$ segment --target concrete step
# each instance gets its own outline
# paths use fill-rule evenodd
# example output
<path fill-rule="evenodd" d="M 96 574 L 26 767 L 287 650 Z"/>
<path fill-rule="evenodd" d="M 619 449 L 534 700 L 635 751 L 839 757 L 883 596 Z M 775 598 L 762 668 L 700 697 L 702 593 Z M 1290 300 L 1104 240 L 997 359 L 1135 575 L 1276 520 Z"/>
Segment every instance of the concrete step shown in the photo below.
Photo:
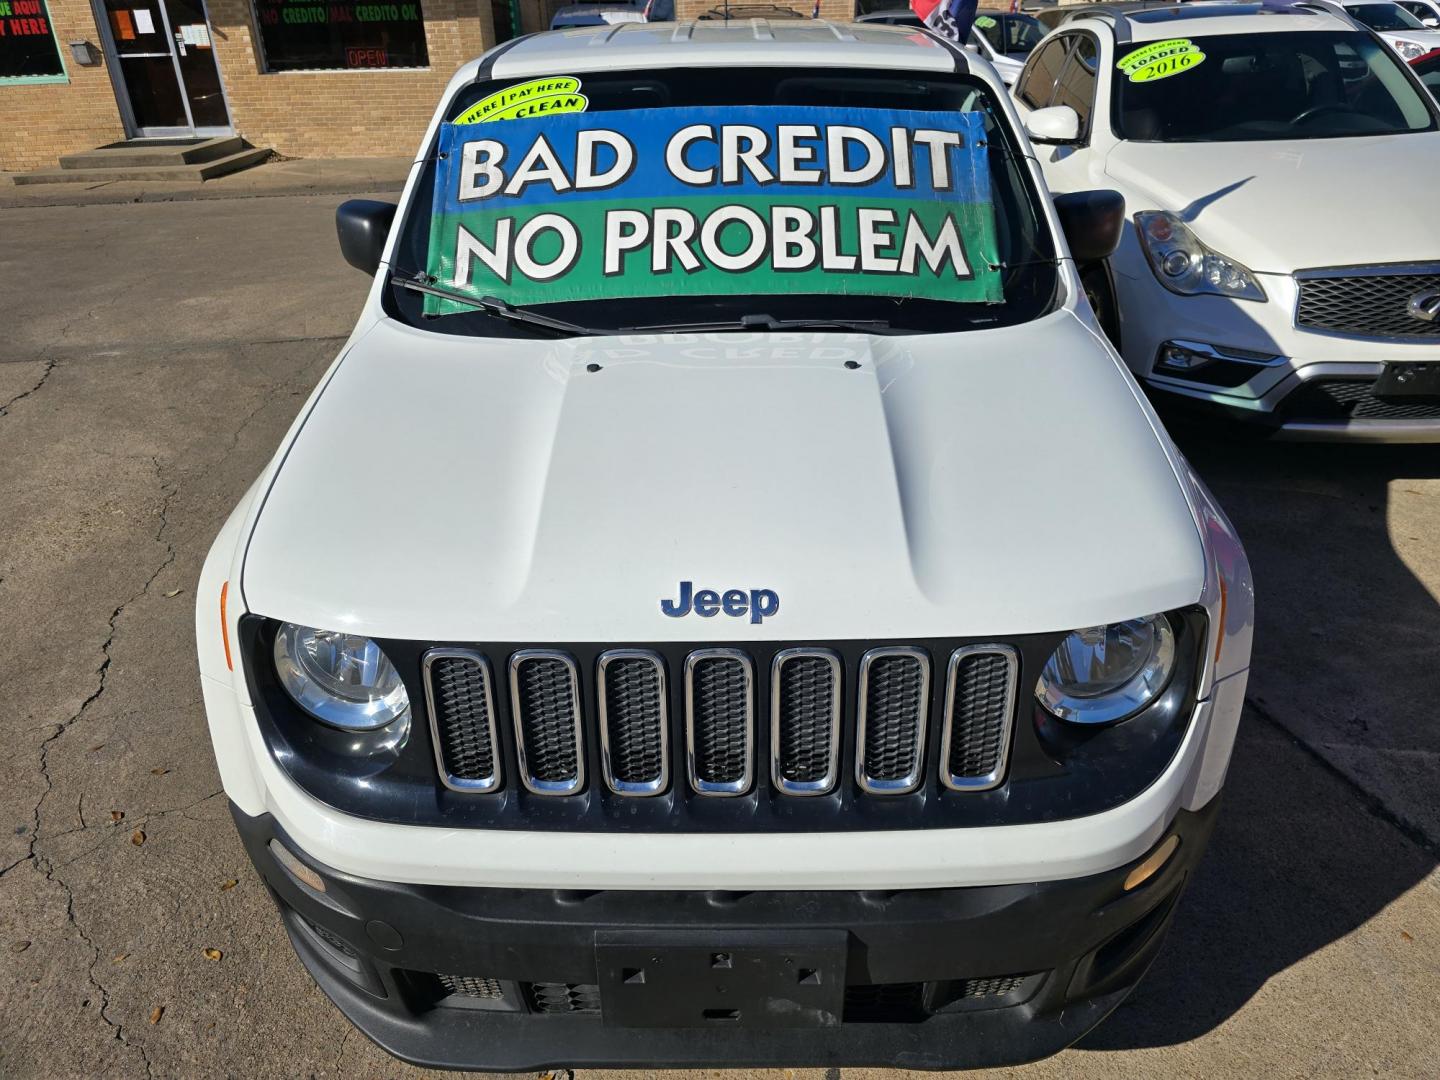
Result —
<path fill-rule="evenodd" d="M 62 156 L 58 161 L 62 169 L 84 170 L 137 167 L 143 168 L 193 164 L 216 160 L 247 148 L 239 136 L 228 136 L 199 140 L 137 140 L 115 143 L 79 153 Z"/>
<path fill-rule="evenodd" d="M 138 167 L 109 167 L 74 169 L 59 168 L 16 174 L 12 178 L 14 185 L 24 185 L 67 183 L 100 183 L 114 181 L 204 181 L 239 171 L 260 164 L 271 154 L 270 148 L 247 148 L 220 158 L 189 164 L 179 164 Z"/>

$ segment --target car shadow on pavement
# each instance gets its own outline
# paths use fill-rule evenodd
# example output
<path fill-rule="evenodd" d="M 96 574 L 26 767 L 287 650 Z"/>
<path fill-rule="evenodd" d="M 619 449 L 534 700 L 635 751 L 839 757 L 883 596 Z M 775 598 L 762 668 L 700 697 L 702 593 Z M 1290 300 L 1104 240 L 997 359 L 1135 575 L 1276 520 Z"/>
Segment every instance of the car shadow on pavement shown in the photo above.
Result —
<path fill-rule="evenodd" d="M 1276 975 L 1365 925 L 1436 867 L 1440 795 L 1432 781 L 1440 740 L 1432 705 L 1440 694 L 1440 605 L 1410 565 L 1440 583 L 1440 487 L 1440 447 L 1304 446 L 1209 438 L 1181 429 L 1176 439 L 1233 520 L 1250 555 L 1257 589 L 1257 628 L 1247 706 L 1228 776 L 1218 827 L 1157 963 L 1129 1001 L 1079 1045 L 1083 1050 L 1108 1051 L 1173 1046 L 1204 1035 L 1230 1018 Z M 1342 952 L 1306 972 L 1346 980 L 1353 994 L 1386 977 L 1384 958 L 1365 951 L 1363 964 L 1344 967 L 1349 954 Z"/>

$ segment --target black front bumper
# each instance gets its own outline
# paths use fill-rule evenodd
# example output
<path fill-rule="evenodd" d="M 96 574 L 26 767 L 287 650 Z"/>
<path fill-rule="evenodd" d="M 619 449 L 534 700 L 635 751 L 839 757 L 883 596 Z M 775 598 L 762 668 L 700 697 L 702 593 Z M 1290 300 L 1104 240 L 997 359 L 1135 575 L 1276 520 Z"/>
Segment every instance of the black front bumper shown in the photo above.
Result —
<path fill-rule="evenodd" d="M 1199 813 L 1180 813 L 1170 830 L 1181 842 L 1157 874 L 1129 892 L 1122 885 L 1135 864 L 1075 880 L 954 889 L 737 893 L 526 890 L 405 885 L 355 878 L 317 864 L 280 833 L 273 819 L 232 810 L 243 842 L 277 902 L 295 950 L 320 986 L 357 1027 L 397 1058 L 432 1067 L 514 1072 L 552 1067 L 859 1066 L 947 1069 L 1013 1064 L 1049 1056 L 1080 1038 L 1123 1000 L 1156 955 L 1180 894 L 1214 827 L 1216 800 Z M 272 839 L 284 844 L 307 864 L 297 873 L 275 857 Z M 318 873 L 324 893 L 300 880 Z"/>

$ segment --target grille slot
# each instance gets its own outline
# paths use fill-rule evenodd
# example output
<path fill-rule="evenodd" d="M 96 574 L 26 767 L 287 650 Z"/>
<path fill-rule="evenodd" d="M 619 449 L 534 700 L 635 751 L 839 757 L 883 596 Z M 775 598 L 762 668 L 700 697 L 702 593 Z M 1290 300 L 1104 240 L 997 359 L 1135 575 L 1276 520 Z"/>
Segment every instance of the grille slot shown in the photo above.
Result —
<path fill-rule="evenodd" d="M 941 778 L 948 789 L 959 791 L 984 791 L 1000 785 L 1008 762 L 1018 676 L 1018 657 L 1010 646 L 988 644 L 961 647 L 952 653 L 948 667 L 945 719 L 941 750 Z"/>
<path fill-rule="evenodd" d="M 501 777 L 491 673 L 487 659 L 479 653 L 456 649 L 434 649 L 425 654 L 422 665 L 432 740 L 438 772 L 445 786 L 456 791 L 470 793 L 490 792 L 500 787 Z"/>
<path fill-rule="evenodd" d="M 924 764 L 925 739 L 930 693 L 930 660 L 924 650 L 908 647 L 889 647 L 870 650 L 860 659 L 856 773 L 856 781 L 865 792 L 883 795 L 905 794 L 920 785 Z"/>
<path fill-rule="evenodd" d="M 841 662 L 835 654 L 824 650 L 790 649 L 776 654 L 771 667 L 772 781 L 777 789 L 789 795 L 821 795 L 833 790 L 838 779 L 841 706 Z"/>
<path fill-rule="evenodd" d="M 602 760 L 606 783 L 615 794 L 630 796 L 653 795 L 665 791 L 669 781 L 669 742 L 666 680 L 663 660 L 653 653 L 639 650 L 612 650 L 601 655 L 598 665 L 598 690 Z"/>
<path fill-rule="evenodd" d="M 965 979 L 960 982 L 956 996 L 959 999 L 979 999 L 1006 996 L 1016 991 L 1025 983 L 1028 975 L 1011 975 Z"/>
<path fill-rule="evenodd" d="M 504 990 L 500 981 L 492 978 L 443 974 L 436 976 L 441 983 L 450 993 L 480 1000 L 498 1000 L 504 998 Z"/>
<path fill-rule="evenodd" d="M 600 1010 L 600 996 L 598 984 L 572 984 L 548 982 L 529 983 L 527 996 L 533 1011 L 545 1014 L 598 1014 Z"/>
<path fill-rule="evenodd" d="M 572 794 L 582 789 L 584 780 L 578 671 L 573 658 L 555 650 L 523 650 L 511 655 L 510 664 L 511 695 L 521 779 L 527 789 L 537 795 L 560 796 Z"/>
<path fill-rule="evenodd" d="M 1296 276 L 1299 289 L 1296 317 L 1297 326 L 1345 336 L 1372 337 L 1434 338 L 1440 335 L 1440 323 L 1421 320 L 1409 315 L 1410 298 L 1425 291 L 1440 289 L 1440 267 L 1405 267 L 1396 269 L 1416 272 L 1388 272 L 1386 268 L 1378 268 L 1377 272 L 1311 271 Z"/>
<path fill-rule="evenodd" d="M 1285 398 L 1282 407 L 1287 420 L 1377 420 L 1440 419 L 1440 400 L 1422 397 L 1410 399 L 1376 397 L 1374 393 L 1375 379 L 1317 379 L 1304 383 Z"/>
<path fill-rule="evenodd" d="M 685 676 L 687 768 L 690 785 L 695 792 L 709 796 L 738 796 L 748 791 L 753 781 L 754 689 L 753 663 L 745 652 L 731 649 L 706 649 L 693 652 L 686 657 Z"/>

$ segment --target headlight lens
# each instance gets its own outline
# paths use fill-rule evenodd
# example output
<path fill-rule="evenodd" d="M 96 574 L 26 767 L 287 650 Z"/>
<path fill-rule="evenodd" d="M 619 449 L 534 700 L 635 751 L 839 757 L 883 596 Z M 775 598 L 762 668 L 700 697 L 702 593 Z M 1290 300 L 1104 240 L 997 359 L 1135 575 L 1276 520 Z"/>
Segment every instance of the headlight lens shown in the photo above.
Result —
<path fill-rule="evenodd" d="M 1176 654 L 1173 630 L 1163 614 L 1144 618 L 1078 630 L 1067 636 L 1048 660 L 1037 683 L 1036 696 L 1044 708 L 1059 719 L 1078 724 L 1105 724 L 1130 717 L 1152 702 L 1163 691 L 1174 668 Z"/>
<path fill-rule="evenodd" d="M 1138 212 L 1136 219 L 1142 245 L 1157 279 L 1170 291 L 1183 295 L 1213 294 L 1263 302 L 1267 295 L 1252 272 L 1236 261 L 1218 253 L 1201 242 L 1177 215 L 1162 211 Z"/>
<path fill-rule="evenodd" d="M 407 714 L 410 707 L 407 691 L 392 664 L 374 641 L 365 637 L 284 623 L 277 634 L 274 649 L 275 669 L 283 687 L 304 710 L 324 723 L 346 731 L 367 731 L 382 728 Z"/>
<path fill-rule="evenodd" d="M 1408 62 L 1421 56 L 1427 51 L 1425 47 L 1415 42 L 1401 39 L 1394 42 L 1394 47 L 1402 58 Z"/>

